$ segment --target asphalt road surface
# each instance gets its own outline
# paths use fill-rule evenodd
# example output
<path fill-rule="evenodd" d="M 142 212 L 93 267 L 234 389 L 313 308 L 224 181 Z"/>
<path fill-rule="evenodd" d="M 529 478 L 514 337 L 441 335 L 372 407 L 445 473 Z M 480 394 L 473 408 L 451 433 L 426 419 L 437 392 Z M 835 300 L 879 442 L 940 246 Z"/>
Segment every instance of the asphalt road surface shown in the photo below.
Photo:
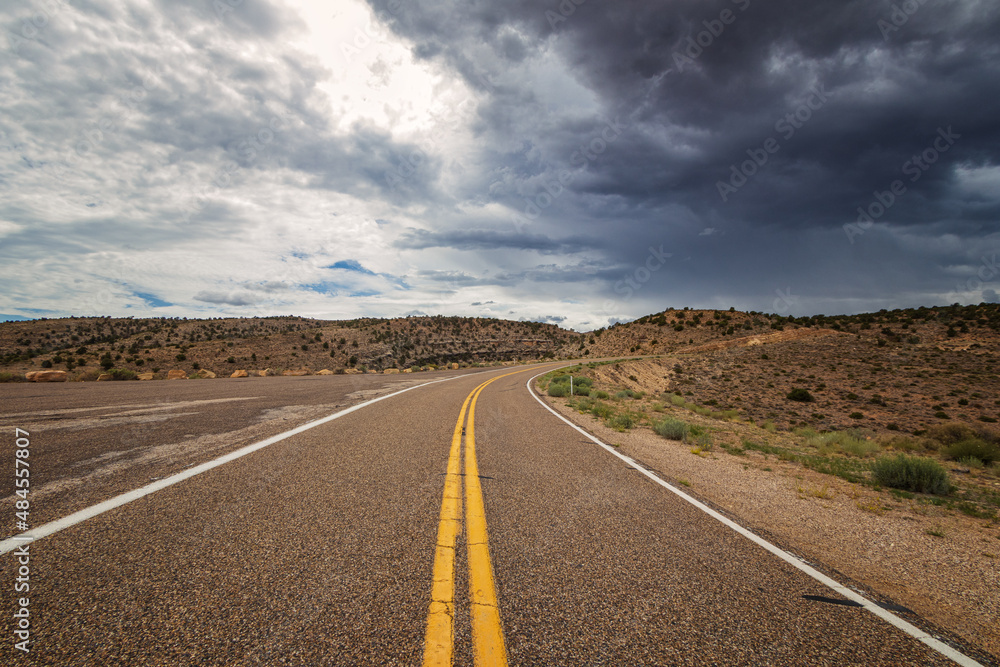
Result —
<path fill-rule="evenodd" d="M 0 386 L 2 533 L 10 546 L 16 530 L 16 427 L 27 432 L 32 529 L 198 466 L 372 398 L 408 389 L 26 543 L 0 556 L 0 601 L 6 621 L 0 643 L 0 664 L 33 665 L 738 665 L 950 665 L 953 661 L 863 609 L 804 598 L 838 594 L 689 504 L 554 417 L 527 392 L 525 381 L 545 367 L 394 376 L 339 376 L 232 380 Z"/>

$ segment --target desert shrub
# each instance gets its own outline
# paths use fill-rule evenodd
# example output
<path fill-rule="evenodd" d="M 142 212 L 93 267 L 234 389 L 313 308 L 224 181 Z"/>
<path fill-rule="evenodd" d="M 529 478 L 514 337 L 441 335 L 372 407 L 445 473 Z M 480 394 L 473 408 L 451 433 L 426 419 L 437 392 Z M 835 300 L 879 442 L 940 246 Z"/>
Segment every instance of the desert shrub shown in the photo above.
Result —
<path fill-rule="evenodd" d="M 970 468 L 981 469 L 985 468 L 984 462 L 977 458 L 972 456 L 968 456 L 960 459 L 958 461 L 959 464 L 966 466 Z"/>
<path fill-rule="evenodd" d="M 552 382 L 548 388 L 548 395 L 555 397 L 564 397 L 569 395 L 569 388 L 568 383 L 558 383 Z"/>
<path fill-rule="evenodd" d="M 853 412 L 848 416 L 852 419 L 863 419 L 864 415 L 860 412 Z"/>
<path fill-rule="evenodd" d="M 134 380 L 137 378 L 137 374 L 133 371 L 126 369 L 113 368 L 108 371 L 112 380 Z"/>
<path fill-rule="evenodd" d="M 0 372 L 0 383 L 19 382 L 25 381 L 24 376 L 18 373 L 4 372 Z"/>
<path fill-rule="evenodd" d="M 800 387 L 791 390 L 786 397 L 789 400 L 801 402 L 811 402 L 815 400 L 808 390 Z"/>
<path fill-rule="evenodd" d="M 632 398 L 636 398 L 636 392 L 630 389 L 621 390 L 616 392 L 613 396 L 617 399 Z"/>
<path fill-rule="evenodd" d="M 596 401 L 590 410 L 593 415 L 601 419 L 609 419 L 615 412 L 614 408 L 610 405 Z"/>
<path fill-rule="evenodd" d="M 989 443 L 976 437 L 971 437 L 943 448 L 942 453 L 948 458 L 954 460 L 959 460 L 968 457 L 972 457 L 978 459 L 987 465 L 995 461 L 1000 460 L 1000 447 L 993 443 Z"/>
<path fill-rule="evenodd" d="M 655 422 L 652 429 L 659 435 L 668 439 L 677 440 L 683 440 L 688 432 L 689 426 L 683 421 L 672 418 L 668 418 L 661 421 Z"/>
<path fill-rule="evenodd" d="M 612 428 L 619 431 L 623 431 L 634 428 L 638 422 L 636 415 L 628 412 L 624 412 L 615 415 L 607 421 L 607 425 Z"/>
<path fill-rule="evenodd" d="M 678 395 L 671 395 L 669 399 L 671 403 L 675 406 L 682 407 L 684 406 L 686 401 L 682 396 Z"/>
<path fill-rule="evenodd" d="M 589 396 L 591 391 L 591 387 L 587 385 L 582 386 L 578 387 L 574 385 L 573 390 L 573 395 L 584 396 Z"/>
<path fill-rule="evenodd" d="M 904 454 L 900 454 L 895 457 L 884 457 L 877 460 L 872 467 L 872 480 L 881 485 L 914 492 L 944 495 L 950 492 L 951 488 L 947 473 L 941 465 L 933 460 L 920 457 L 911 457 Z"/>
<path fill-rule="evenodd" d="M 592 396 L 597 399 L 608 399 L 609 395 L 607 391 L 601 390 L 596 390 L 591 393 Z"/>
<path fill-rule="evenodd" d="M 865 458 L 881 451 L 881 446 L 877 441 L 864 437 L 863 431 L 852 430 L 846 431 L 826 433 L 808 439 L 807 444 L 817 448 L 822 455 L 838 452 L 854 457 Z"/>
<path fill-rule="evenodd" d="M 958 422 L 948 422 L 941 424 L 936 424 L 930 427 L 927 431 L 927 436 L 944 446 L 948 446 L 967 439 L 975 437 L 975 433 L 972 428 L 965 424 Z"/>
<path fill-rule="evenodd" d="M 897 436 L 885 437 L 880 440 L 882 447 L 902 452 L 919 451 L 925 449 L 921 441 L 906 436 L 898 435 Z"/>

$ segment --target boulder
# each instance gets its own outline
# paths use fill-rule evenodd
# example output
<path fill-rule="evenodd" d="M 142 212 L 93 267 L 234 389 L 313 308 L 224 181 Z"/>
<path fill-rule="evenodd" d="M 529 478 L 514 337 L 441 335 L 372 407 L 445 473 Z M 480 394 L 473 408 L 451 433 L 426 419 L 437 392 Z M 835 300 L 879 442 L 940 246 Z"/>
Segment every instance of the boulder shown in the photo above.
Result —
<path fill-rule="evenodd" d="M 173 370 L 169 370 L 167 376 L 167 380 L 183 379 L 187 379 L 187 374 L 184 370 L 175 369 Z"/>
<path fill-rule="evenodd" d="M 269 368 L 267 369 L 257 371 L 258 375 L 262 377 L 275 376 L 275 372 L 271 369 Z"/>
<path fill-rule="evenodd" d="M 286 370 L 282 372 L 282 376 L 305 376 L 310 374 L 309 370 L 303 369 L 296 370 Z"/>
<path fill-rule="evenodd" d="M 344 370 L 344 374 L 363 374 L 363 371 L 360 370 L 355 368 L 347 368 Z"/>
<path fill-rule="evenodd" d="M 367 374 L 378 374 L 378 371 L 377 371 L 373 369 L 367 371 Z"/>
<path fill-rule="evenodd" d="M 154 380 L 154 372 L 144 372 L 137 375 L 137 380 Z"/>
<path fill-rule="evenodd" d="M 383 371 L 383 374 L 399 374 L 400 370 L 397 368 L 388 368 Z"/>
<path fill-rule="evenodd" d="M 316 372 L 316 375 L 332 375 L 335 373 L 334 372 L 328 369 L 323 369 L 321 370 Z"/>
<path fill-rule="evenodd" d="M 451 369 L 455 370 L 459 369 L 459 365 L 457 362 L 453 362 L 452 364 L 451 362 Z"/>
<path fill-rule="evenodd" d="M 403 373 L 411 373 L 413 372 L 412 368 L 407 368 L 402 370 Z"/>
<path fill-rule="evenodd" d="M 68 374 L 66 371 L 58 370 L 43 370 L 41 371 L 34 371 L 26 373 L 25 377 L 27 381 L 40 382 L 63 382 L 68 380 Z"/>
<path fill-rule="evenodd" d="M 212 379 L 216 378 L 216 374 L 213 372 L 206 369 L 200 369 L 194 373 L 194 377 L 201 379 Z"/>
<path fill-rule="evenodd" d="M 230 378 L 244 378 L 250 376 L 246 370 L 236 370 L 231 374 Z"/>
<path fill-rule="evenodd" d="M 109 373 L 102 373 L 98 376 L 96 381 L 108 381 L 112 380 L 112 375 Z"/>

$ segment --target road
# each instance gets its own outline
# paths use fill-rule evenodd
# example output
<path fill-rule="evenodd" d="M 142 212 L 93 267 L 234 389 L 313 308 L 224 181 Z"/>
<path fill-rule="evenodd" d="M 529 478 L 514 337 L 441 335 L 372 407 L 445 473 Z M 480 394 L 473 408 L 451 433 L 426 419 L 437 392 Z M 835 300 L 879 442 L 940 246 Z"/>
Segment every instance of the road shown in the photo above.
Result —
<path fill-rule="evenodd" d="M 11 620 L 0 638 L 0 654 L 8 665 L 416 665 L 423 663 L 542 665 L 948 665 L 954 662 L 863 609 L 811 600 L 803 596 L 838 597 L 835 592 L 694 507 L 554 417 L 526 390 L 526 380 L 546 367 L 402 376 L 343 376 L 85 385 L 2 386 L 4 537 L 13 537 L 15 426 L 30 432 L 32 528 L 209 462 L 364 400 L 407 389 L 30 542 L 30 653 L 19 652 Z M 19 606 L 17 551 L 0 556 L 0 603 L 8 620 Z"/>

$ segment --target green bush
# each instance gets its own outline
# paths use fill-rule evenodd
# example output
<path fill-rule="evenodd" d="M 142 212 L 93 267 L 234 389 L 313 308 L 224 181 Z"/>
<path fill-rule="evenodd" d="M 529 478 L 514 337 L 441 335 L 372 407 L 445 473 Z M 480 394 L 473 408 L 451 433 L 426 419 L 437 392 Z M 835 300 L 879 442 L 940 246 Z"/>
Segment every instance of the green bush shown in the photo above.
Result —
<path fill-rule="evenodd" d="M 987 465 L 995 461 L 1000 460 L 1000 448 L 995 444 L 986 442 L 978 438 L 973 437 L 966 439 L 944 448 L 942 453 L 948 458 L 954 460 L 959 460 L 964 458 L 971 457 L 978 459 Z"/>
<path fill-rule="evenodd" d="M 608 399 L 609 395 L 607 391 L 601 390 L 597 390 L 589 394 L 593 397 L 599 399 Z"/>
<path fill-rule="evenodd" d="M 785 397 L 789 400 L 801 402 L 811 402 L 815 400 L 808 390 L 800 387 L 792 389 Z"/>
<path fill-rule="evenodd" d="M 126 369 L 113 368 L 107 372 L 111 375 L 111 379 L 116 381 L 133 380 L 137 379 L 137 374 L 133 371 Z"/>
<path fill-rule="evenodd" d="M 672 418 L 668 418 L 653 424 L 653 430 L 659 435 L 668 439 L 677 440 L 684 440 L 689 430 L 689 426 L 683 421 Z"/>
<path fill-rule="evenodd" d="M 608 420 L 607 425 L 612 428 L 619 431 L 623 431 L 634 428 L 638 422 L 634 414 L 624 412 L 615 415 L 610 419 Z"/>
<path fill-rule="evenodd" d="M 877 460 L 872 467 L 872 479 L 880 485 L 914 492 L 944 495 L 952 491 L 946 470 L 934 460 L 920 457 L 910 457 L 904 454 L 900 454 L 895 457 L 884 457 Z"/>
<path fill-rule="evenodd" d="M 25 381 L 25 378 L 21 374 L 8 372 L 0 372 L 0 383 L 19 382 Z"/>
<path fill-rule="evenodd" d="M 555 397 L 564 397 L 569 395 L 569 388 L 568 383 L 558 383 L 552 382 L 548 388 L 548 395 Z"/>
<path fill-rule="evenodd" d="M 589 411 L 596 417 L 602 419 L 609 419 L 615 412 L 614 408 L 610 405 L 599 402 L 595 402 Z"/>

